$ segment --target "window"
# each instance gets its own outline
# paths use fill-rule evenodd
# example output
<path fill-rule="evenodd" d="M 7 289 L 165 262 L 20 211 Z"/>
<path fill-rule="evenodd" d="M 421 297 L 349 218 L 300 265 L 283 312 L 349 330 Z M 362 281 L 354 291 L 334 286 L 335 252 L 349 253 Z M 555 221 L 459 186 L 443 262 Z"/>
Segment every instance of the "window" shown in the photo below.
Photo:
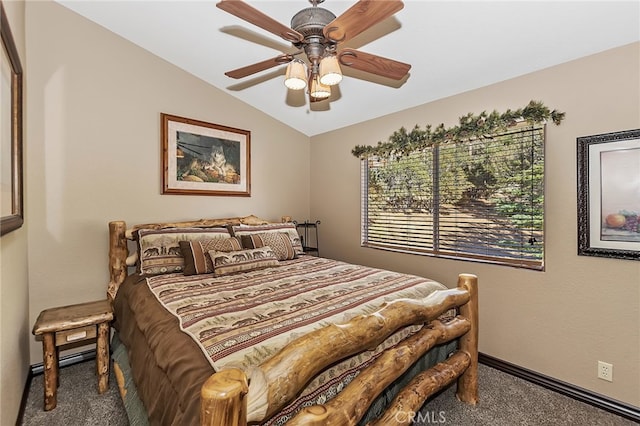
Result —
<path fill-rule="evenodd" d="M 371 156 L 362 160 L 362 245 L 367 247 L 453 258 L 482 261 L 535 269 L 543 269 L 544 239 L 544 125 L 521 125 L 507 132 L 476 139 L 438 144 L 406 155 L 385 157 Z"/>

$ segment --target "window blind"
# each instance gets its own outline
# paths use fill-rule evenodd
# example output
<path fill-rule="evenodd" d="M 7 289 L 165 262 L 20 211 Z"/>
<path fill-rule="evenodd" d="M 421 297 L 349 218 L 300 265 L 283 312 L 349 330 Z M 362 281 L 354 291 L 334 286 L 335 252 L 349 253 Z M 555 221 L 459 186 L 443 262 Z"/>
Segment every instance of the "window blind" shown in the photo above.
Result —
<path fill-rule="evenodd" d="M 518 126 L 507 132 L 478 139 L 445 143 L 403 156 L 373 157 L 362 160 L 362 244 L 369 247 L 447 257 L 470 259 L 538 269 L 543 267 L 544 247 L 544 125 Z"/>

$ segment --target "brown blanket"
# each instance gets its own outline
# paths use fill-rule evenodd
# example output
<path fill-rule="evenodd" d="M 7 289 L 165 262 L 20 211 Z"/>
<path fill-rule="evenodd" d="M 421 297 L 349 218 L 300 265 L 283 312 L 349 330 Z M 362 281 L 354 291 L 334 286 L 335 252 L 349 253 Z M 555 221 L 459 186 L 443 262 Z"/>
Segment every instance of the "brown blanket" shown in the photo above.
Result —
<path fill-rule="evenodd" d="M 195 341 L 180 329 L 177 318 L 166 311 L 149 290 L 144 278 L 132 275 L 121 285 L 114 303 L 115 318 L 114 327 L 118 330 L 120 339 L 127 348 L 134 382 L 148 414 L 150 425 L 198 425 L 200 411 L 199 395 L 200 389 L 205 380 L 213 373 L 213 369 Z"/>
<path fill-rule="evenodd" d="M 243 274 L 216 278 L 211 275 L 189 276 L 174 274 L 135 280 L 130 278 L 121 286 L 116 299 L 116 324 L 122 340 L 128 348 L 135 381 L 152 423 L 167 424 L 197 424 L 199 416 L 199 389 L 214 368 L 237 366 L 248 371 L 296 337 L 330 322 L 344 322 L 356 315 L 375 311 L 383 302 L 401 297 L 422 298 L 443 286 L 428 279 L 303 255 L 297 260 L 282 262 L 282 266 Z M 334 366 L 312 382 L 299 399 L 268 423 L 284 421 L 301 406 L 324 402 L 355 377 L 360 368 L 370 363 L 381 350 L 396 343 L 416 329 L 404 329 L 374 351 L 367 352 Z"/>

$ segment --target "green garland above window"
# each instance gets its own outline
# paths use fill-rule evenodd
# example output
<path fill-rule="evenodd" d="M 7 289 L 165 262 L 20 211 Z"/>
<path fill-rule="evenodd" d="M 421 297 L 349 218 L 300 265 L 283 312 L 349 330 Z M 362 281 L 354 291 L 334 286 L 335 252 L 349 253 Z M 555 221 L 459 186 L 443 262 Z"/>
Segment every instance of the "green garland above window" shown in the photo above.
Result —
<path fill-rule="evenodd" d="M 387 156 L 391 154 L 402 155 L 429 147 L 435 144 L 450 141 L 455 141 L 475 139 L 504 131 L 522 121 L 528 122 L 532 124 L 540 123 L 550 120 L 558 126 L 564 118 L 565 113 L 556 110 L 550 111 L 542 102 L 532 101 L 525 107 L 514 111 L 508 110 L 501 114 L 494 110 L 491 114 L 484 112 L 478 115 L 468 114 L 459 119 L 459 125 L 446 129 L 442 123 L 434 129 L 428 124 L 424 130 L 417 125 L 409 132 L 403 127 L 390 136 L 388 142 L 378 142 L 377 146 L 356 146 L 351 153 L 358 158 L 365 158 L 371 156 Z"/>

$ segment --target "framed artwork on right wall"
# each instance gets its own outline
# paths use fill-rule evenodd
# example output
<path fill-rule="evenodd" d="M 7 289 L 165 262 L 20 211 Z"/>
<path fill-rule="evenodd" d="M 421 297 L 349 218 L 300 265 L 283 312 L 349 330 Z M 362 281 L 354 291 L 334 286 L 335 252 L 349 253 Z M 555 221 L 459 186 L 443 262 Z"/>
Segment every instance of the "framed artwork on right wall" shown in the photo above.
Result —
<path fill-rule="evenodd" d="M 631 130 L 581 137 L 577 137 L 578 195 L 578 254 L 583 255 L 635 260 L 640 260 L 640 129 Z"/>

